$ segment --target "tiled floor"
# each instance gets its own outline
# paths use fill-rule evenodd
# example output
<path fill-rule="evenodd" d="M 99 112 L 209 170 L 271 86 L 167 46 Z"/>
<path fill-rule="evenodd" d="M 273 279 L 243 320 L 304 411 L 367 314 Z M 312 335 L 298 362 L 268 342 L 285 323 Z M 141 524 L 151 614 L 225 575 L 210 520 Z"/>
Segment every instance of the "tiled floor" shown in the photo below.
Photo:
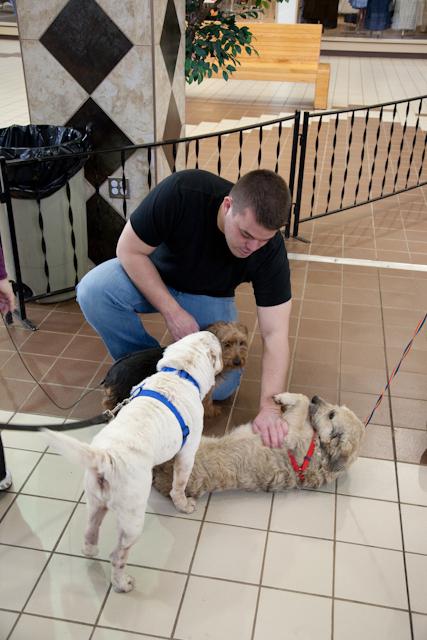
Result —
<path fill-rule="evenodd" d="M 0 499 L 0 640 L 48 639 L 123 640 L 156 638 L 184 640 L 360 640 L 424 640 L 427 636 L 427 468 L 425 464 L 427 445 L 427 329 L 423 328 L 368 428 L 361 457 L 338 483 L 318 491 L 293 491 L 274 495 L 237 492 L 213 495 L 200 501 L 195 513 L 187 517 L 174 511 L 169 501 L 152 492 L 143 537 L 133 549 L 130 560 L 137 583 L 135 592 L 118 596 L 109 586 L 108 556 L 114 541 L 114 522 L 108 515 L 101 532 L 100 558 L 90 561 L 80 554 L 85 513 L 81 471 L 47 450 L 40 433 L 3 432 L 7 461 L 15 483 Z M 291 326 L 292 361 L 289 376 L 289 389 L 347 403 L 363 420 L 370 412 L 389 375 L 426 310 L 427 272 L 311 262 L 300 259 L 291 262 L 294 301 Z M 56 407 L 45 397 L 21 363 L 5 328 L 0 328 L 0 420 L 18 422 L 62 421 L 99 414 L 101 394 L 97 386 L 111 362 L 100 340 L 85 323 L 74 301 L 61 304 L 29 306 L 29 317 L 39 326 L 36 333 L 14 326 L 11 333 L 33 375 L 62 408 Z M 304 256 L 349 257 L 427 265 L 427 226 L 424 191 L 420 190 L 348 213 L 301 225 L 301 235 L 312 243 L 288 240 L 288 251 Z M 240 318 L 251 329 L 250 357 L 240 389 L 224 406 L 221 417 L 206 423 L 206 433 L 220 434 L 254 416 L 259 388 L 261 344 L 250 287 L 243 285 L 237 295 Z M 150 316 L 146 323 L 154 336 L 166 344 L 168 336 L 161 316 Z M 99 427 L 74 432 L 75 436 L 89 441 Z"/>

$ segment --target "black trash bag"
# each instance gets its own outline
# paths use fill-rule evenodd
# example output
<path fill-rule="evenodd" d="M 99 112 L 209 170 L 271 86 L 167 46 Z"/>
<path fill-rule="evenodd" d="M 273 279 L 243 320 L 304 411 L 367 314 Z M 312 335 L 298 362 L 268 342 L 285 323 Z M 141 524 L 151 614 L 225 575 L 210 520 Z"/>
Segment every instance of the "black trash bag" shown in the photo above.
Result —
<path fill-rule="evenodd" d="M 23 199 L 32 199 L 48 197 L 65 185 L 67 181 L 79 171 L 87 160 L 87 156 L 72 157 L 72 154 L 91 150 L 89 129 L 82 133 L 76 129 L 69 127 L 45 125 L 13 125 L 6 128 L 0 129 L 0 155 L 8 160 L 26 160 L 50 158 L 60 155 L 69 154 L 69 158 L 7 165 L 9 185 L 12 197 Z"/>

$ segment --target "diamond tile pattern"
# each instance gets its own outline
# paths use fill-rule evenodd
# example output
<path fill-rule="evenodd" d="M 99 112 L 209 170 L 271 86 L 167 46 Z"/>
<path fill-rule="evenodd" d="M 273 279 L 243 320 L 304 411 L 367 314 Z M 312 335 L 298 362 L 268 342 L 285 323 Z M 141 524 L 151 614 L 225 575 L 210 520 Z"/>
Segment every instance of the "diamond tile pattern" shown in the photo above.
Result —
<path fill-rule="evenodd" d="M 94 0 L 70 0 L 41 37 L 40 41 L 48 50 L 83 87 L 88 93 L 92 92 L 132 47 L 132 43 L 129 40 Z"/>
<path fill-rule="evenodd" d="M 175 7 L 174 0 L 168 0 L 160 43 L 161 48 L 171 84 L 172 84 L 175 71 L 177 57 L 181 39 L 181 34 L 180 27 Z"/>
<path fill-rule="evenodd" d="M 174 95 L 175 94 L 171 93 L 163 137 L 163 140 L 177 139 L 180 137 L 181 127 L 181 123 L 179 114 Z M 173 170 L 175 160 L 173 156 L 173 148 L 171 144 L 167 146 L 163 147 L 164 152 L 171 170 Z"/>
<path fill-rule="evenodd" d="M 103 149 L 127 146 L 133 143 L 123 132 L 96 103 L 92 98 L 89 98 L 78 111 L 72 117 L 66 124 L 78 128 L 90 124 L 92 128 L 92 139 L 94 148 L 99 149 Z M 93 159 L 89 160 L 85 166 L 85 175 L 91 184 L 100 186 L 106 179 L 110 175 L 121 165 L 121 158 L 120 153 L 109 153 L 107 154 L 99 154 Z M 127 152 L 126 157 L 127 159 L 133 152 Z"/>

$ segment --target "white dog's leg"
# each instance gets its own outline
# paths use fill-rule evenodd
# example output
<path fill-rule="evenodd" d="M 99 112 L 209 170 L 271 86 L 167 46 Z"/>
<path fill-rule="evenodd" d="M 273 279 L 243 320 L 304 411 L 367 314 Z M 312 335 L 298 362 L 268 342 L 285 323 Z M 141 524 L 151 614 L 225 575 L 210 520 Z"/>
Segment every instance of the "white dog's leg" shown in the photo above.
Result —
<path fill-rule="evenodd" d="M 130 592 L 134 587 L 135 581 L 133 577 L 124 572 L 130 549 L 140 536 L 143 528 L 148 497 L 151 489 L 152 476 L 151 468 L 143 471 L 126 489 L 122 488 L 115 492 L 113 509 L 117 518 L 117 526 L 119 534 L 118 544 L 111 554 L 110 559 L 112 564 L 111 581 L 113 587 L 116 592 Z M 138 503 L 134 500 L 138 494 Z"/>
<path fill-rule="evenodd" d="M 173 471 L 173 481 L 170 496 L 177 510 L 186 513 L 192 513 L 195 508 L 196 500 L 193 498 L 187 498 L 185 494 L 185 490 L 193 468 L 195 456 L 195 451 L 190 449 L 186 450 L 186 446 L 175 456 Z"/>
<path fill-rule="evenodd" d="M 97 545 L 99 536 L 99 530 L 102 522 L 107 511 L 107 508 L 98 500 L 92 496 L 91 497 L 87 494 L 88 521 L 85 533 L 83 552 L 86 556 L 91 557 L 98 555 L 98 549 Z"/>

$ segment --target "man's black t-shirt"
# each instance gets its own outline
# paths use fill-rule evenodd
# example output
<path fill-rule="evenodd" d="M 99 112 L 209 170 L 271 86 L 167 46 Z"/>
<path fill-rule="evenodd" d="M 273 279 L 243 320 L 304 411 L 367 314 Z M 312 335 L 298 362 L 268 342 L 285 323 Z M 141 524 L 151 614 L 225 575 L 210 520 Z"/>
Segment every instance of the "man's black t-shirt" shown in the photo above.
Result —
<path fill-rule="evenodd" d="M 166 285 L 182 292 L 219 297 L 232 297 L 236 287 L 243 282 L 252 282 L 257 306 L 272 306 L 288 301 L 291 297 L 289 265 L 282 237 L 279 232 L 261 248 L 246 258 L 235 257 L 229 250 L 224 234 L 218 227 L 217 218 L 220 205 L 233 186 L 231 182 L 208 172 L 200 170 L 185 170 L 173 174 L 164 180 L 151 191 L 130 217 L 131 226 L 139 238 L 147 244 L 157 247 L 150 257 Z"/>

